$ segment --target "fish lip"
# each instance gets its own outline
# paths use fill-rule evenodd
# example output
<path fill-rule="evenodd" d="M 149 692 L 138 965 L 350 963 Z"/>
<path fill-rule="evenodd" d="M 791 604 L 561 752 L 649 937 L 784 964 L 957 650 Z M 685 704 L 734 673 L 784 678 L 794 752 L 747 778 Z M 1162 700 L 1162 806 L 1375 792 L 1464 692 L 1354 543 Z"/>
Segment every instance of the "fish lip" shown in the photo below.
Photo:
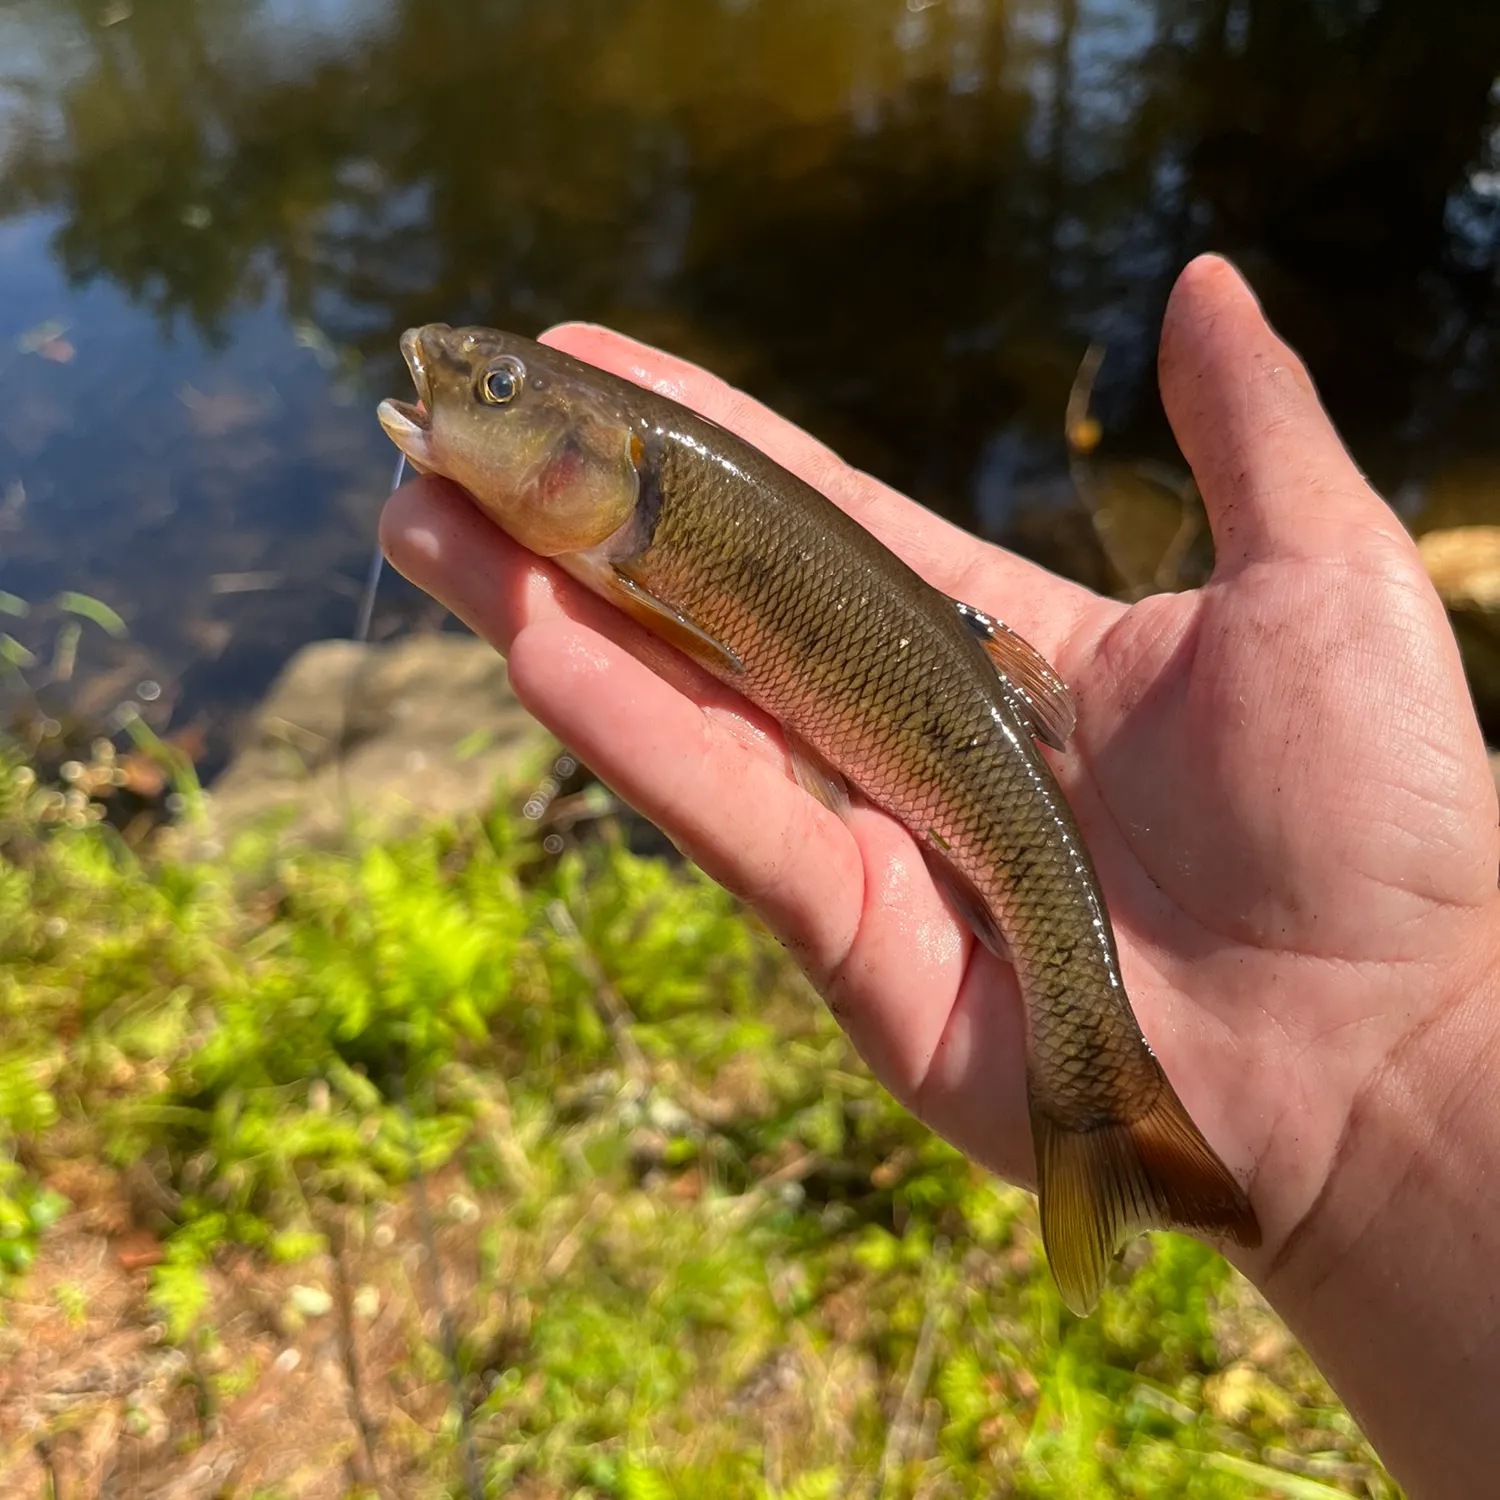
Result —
<path fill-rule="evenodd" d="M 387 398 L 377 407 L 377 417 L 386 434 L 405 456 L 409 465 L 419 474 L 431 473 L 436 466 L 429 452 L 431 434 L 425 410 L 419 406 Z"/>
<path fill-rule="evenodd" d="M 417 397 L 415 403 L 388 397 L 379 404 L 377 417 L 386 433 L 419 471 L 425 472 L 429 466 L 425 461 L 431 436 L 431 388 L 424 342 L 425 328 L 410 328 L 403 333 L 400 340 L 401 351 L 411 376 Z"/>
<path fill-rule="evenodd" d="M 419 426 L 426 430 L 430 426 L 431 390 L 424 340 L 425 328 L 408 328 L 400 337 L 401 352 L 409 370 L 418 399 L 414 406 L 398 402 L 393 404 Z"/>
<path fill-rule="evenodd" d="M 377 414 L 383 426 L 393 438 L 415 434 L 425 436 L 430 433 L 430 415 L 423 402 L 412 403 L 392 398 L 385 398 L 379 403 Z"/>

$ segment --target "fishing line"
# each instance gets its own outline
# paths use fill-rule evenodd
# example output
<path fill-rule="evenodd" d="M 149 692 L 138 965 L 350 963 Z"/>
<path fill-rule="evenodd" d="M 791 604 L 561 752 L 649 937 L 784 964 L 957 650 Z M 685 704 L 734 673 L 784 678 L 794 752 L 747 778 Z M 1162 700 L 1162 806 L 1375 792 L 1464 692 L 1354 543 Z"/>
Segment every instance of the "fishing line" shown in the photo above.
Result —
<path fill-rule="evenodd" d="M 367 644 L 372 622 L 374 607 L 384 564 L 383 551 L 377 537 L 368 571 L 352 639 L 361 644 Z M 398 452 L 389 493 L 394 494 L 401 484 L 406 468 L 406 457 L 404 452 Z"/>
<path fill-rule="evenodd" d="M 441 1265 L 417 1139 L 417 1129 L 406 1091 L 403 1065 L 393 1065 L 388 1073 L 389 1091 L 402 1119 L 408 1159 L 408 1180 L 428 1275 L 430 1297 L 438 1315 L 442 1354 L 457 1428 L 466 1500 L 483 1500 L 484 1484 L 470 1413 L 464 1399 L 456 1322 L 444 1291 Z M 368 648 L 374 608 L 384 567 L 384 555 L 377 536 L 367 574 L 351 639 L 361 647 Z M 338 772 L 347 821 L 352 820 L 352 808 L 344 773 L 348 727 L 354 694 L 360 675 L 358 665 L 352 663 L 345 689 L 337 758 Z M 389 492 L 395 494 L 407 470 L 405 453 L 398 453 Z"/>
<path fill-rule="evenodd" d="M 346 828 L 351 827 L 354 809 L 347 781 L 346 764 L 349 747 L 349 731 L 355 693 L 361 676 L 359 662 L 352 660 L 343 690 L 337 735 L 334 745 L 334 771 Z M 362 647 L 368 646 L 374 610 L 384 566 L 384 555 L 377 535 L 361 595 L 351 640 Z M 402 452 L 397 455 L 389 492 L 393 495 L 400 485 L 406 471 L 406 455 Z"/>

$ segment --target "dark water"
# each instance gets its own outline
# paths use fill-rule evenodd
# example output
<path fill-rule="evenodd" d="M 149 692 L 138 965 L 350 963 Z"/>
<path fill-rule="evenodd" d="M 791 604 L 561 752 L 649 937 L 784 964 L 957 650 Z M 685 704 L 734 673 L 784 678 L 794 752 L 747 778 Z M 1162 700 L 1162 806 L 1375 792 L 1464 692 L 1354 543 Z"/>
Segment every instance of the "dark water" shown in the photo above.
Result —
<path fill-rule="evenodd" d="M 404 388 L 396 334 L 423 320 L 487 322 L 531 333 L 564 316 L 603 320 L 712 365 L 922 501 L 1091 582 L 1110 581 L 1067 479 L 1061 419 L 1074 369 L 1091 340 L 1108 345 L 1096 401 L 1108 455 L 1174 460 L 1152 381 L 1155 336 L 1173 275 L 1195 250 L 1234 254 L 1311 366 L 1360 461 L 1419 525 L 1499 518 L 1500 5 L 1466 0 L 1014 0 L 320 0 L 0 0 L 0 588 L 39 601 L 66 587 L 99 595 L 130 621 L 129 647 L 85 635 L 91 703 L 158 680 L 160 722 L 201 722 L 219 755 L 240 712 L 298 644 L 349 629 L 392 456 L 372 417 L 375 398 Z M 407 590 L 383 592 L 376 630 L 393 631 L 421 609 Z M 45 610 L 22 627 L 45 636 Z"/>

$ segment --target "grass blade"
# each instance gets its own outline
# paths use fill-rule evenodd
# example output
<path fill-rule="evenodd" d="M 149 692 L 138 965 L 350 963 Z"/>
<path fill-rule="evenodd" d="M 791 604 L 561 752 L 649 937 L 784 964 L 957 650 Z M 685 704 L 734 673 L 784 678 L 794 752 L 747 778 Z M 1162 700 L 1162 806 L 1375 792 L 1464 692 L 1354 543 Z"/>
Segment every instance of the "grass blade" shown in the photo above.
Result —
<path fill-rule="evenodd" d="M 123 618 L 107 604 L 92 596 L 72 591 L 65 591 L 56 596 L 55 603 L 59 609 L 88 619 L 115 638 L 122 638 L 128 635 L 128 628 Z"/>

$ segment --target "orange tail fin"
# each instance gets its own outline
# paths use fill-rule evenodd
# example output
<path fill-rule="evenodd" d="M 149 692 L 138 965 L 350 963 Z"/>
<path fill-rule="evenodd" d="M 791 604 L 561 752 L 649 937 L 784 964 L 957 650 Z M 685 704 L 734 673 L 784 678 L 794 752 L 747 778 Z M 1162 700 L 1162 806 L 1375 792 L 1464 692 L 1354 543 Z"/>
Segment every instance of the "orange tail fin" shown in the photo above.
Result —
<path fill-rule="evenodd" d="M 1055 1281 L 1067 1306 L 1081 1317 L 1094 1310 L 1115 1253 L 1133 1235 L 1152 1228 L 1181 1228 L 1231 1240 L 1248 1248 L 1260 1244 L 1261 1230 L 1247 1195 L 1201 1135 L 1163 1074 L 1160 1091 L 1152 1107 L 1136 1119 L 1079 1131 L 1069 1130 L 1039 1110 L 1032 1113 L 1043 1241 Z"/>

